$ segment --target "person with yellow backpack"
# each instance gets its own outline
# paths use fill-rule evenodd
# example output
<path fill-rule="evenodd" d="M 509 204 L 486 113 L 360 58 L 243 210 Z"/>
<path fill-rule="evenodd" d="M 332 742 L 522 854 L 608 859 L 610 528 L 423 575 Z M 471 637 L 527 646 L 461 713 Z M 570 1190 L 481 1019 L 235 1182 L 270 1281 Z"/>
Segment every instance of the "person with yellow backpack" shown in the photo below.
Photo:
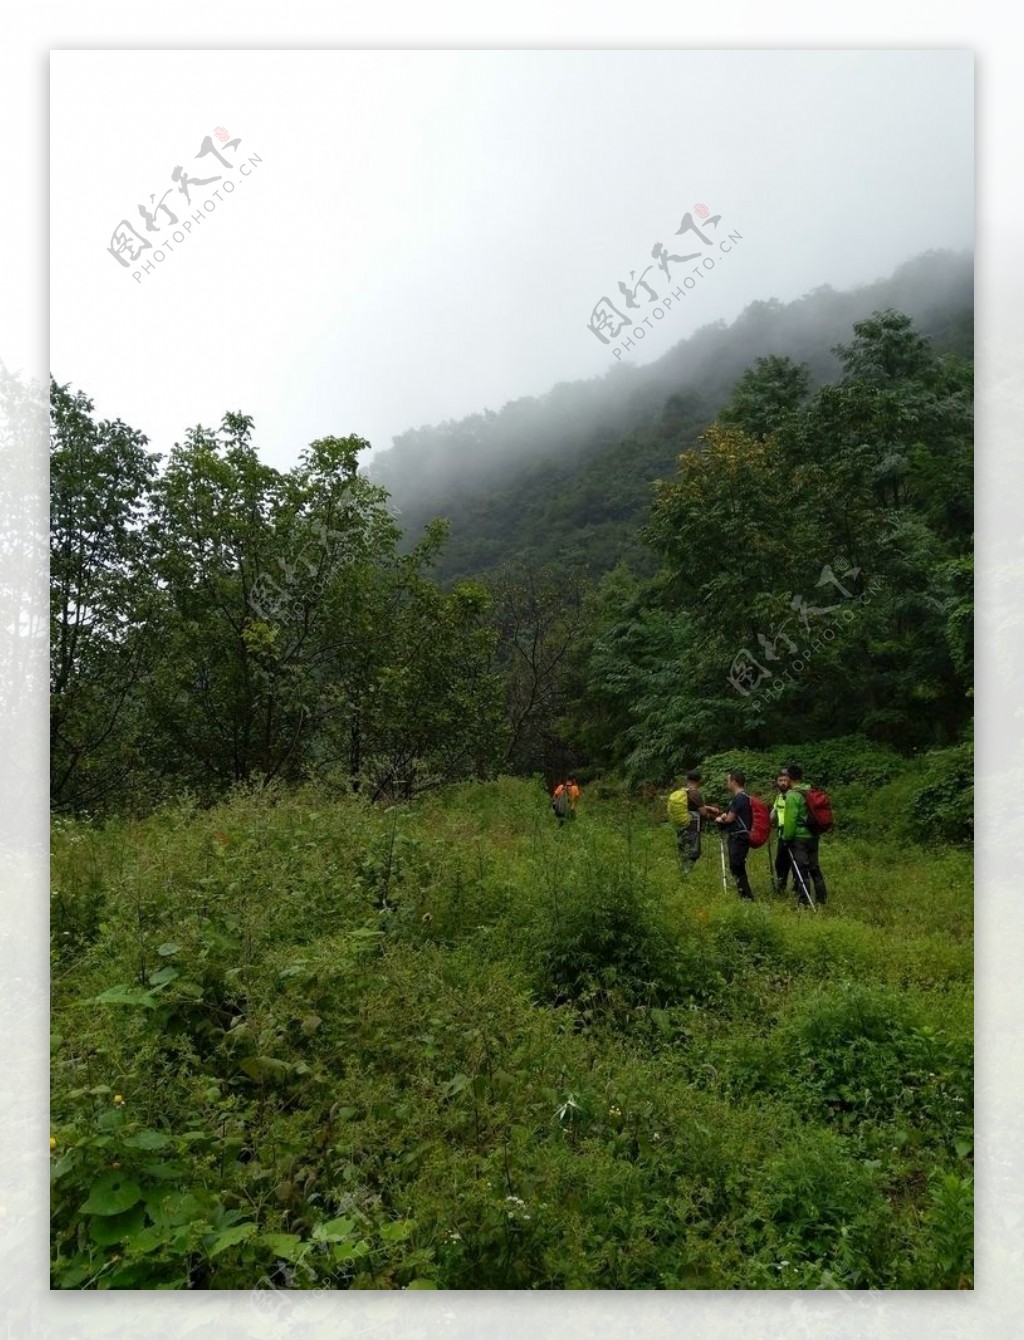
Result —
<path fill-rule="evenodd" d="M 722 812 L 718 807 L 706 804 L 700 790 L 702 775 L 698 769 L 687 772 L 684 786 L 670 793 L 667 802 L 669 816 L 675 825 L 677 850 L 682 874 L 689 876 L 701 854 L 701 819 L 713 818 Z"/>

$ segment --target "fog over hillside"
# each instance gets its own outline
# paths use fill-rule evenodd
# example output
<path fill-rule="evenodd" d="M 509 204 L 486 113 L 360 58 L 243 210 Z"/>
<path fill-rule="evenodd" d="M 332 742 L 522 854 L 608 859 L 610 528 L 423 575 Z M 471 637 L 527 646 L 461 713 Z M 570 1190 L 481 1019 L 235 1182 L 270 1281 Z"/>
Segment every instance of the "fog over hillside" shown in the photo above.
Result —
<path fill-rule="evenodd" d="M 833 377 L 838 366 L 832 347 L 850 338 L 852 325 L 877 310 L 891 307 L 912 317 L 917 328 L 932 339 L 938 351 L 973 355 L 973 257 L 969 252 L 931 251 L 907 261 L 887 278 L 843 292 L 824 284 L 789 304 L 770 297 L 750 304 L 730 326 L 720 320 L 702 327 L 646 367 L 616 361 L 602 378 L 558 384 L 540 395 L 520 397 L 496 409 L 487 407 L 467 418 L 409 429 L 395 438 L 393 448 L 375 455 L 366 468 L 371 479 L 388 487 L 409 541 L 432 516 L 449 516 L 453 522 L 449 558 L 441 565 L 449 571 L 472 571 L 475 564 L 458 558 L 467 529 L 486 528 L 486 499 L 532 482 L 533 486 L 588 470 L 625 438 L 659 421 L 667 405 L 686 408 L 689 427 L 698 428 L 715 416 L 743 372 L 759 357 L 782 354 L 809 366 L 812 388 Z"/>

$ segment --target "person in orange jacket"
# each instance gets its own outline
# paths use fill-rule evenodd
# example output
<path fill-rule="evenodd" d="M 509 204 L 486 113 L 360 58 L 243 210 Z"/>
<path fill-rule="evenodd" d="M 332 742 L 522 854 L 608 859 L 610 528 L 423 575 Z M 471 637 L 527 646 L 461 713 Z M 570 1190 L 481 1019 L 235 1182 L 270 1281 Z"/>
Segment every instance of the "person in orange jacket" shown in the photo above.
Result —
<path fill-rule="evenodd" d="M 552 808 L 558 820 L 559 826 L 567 819 L 574 820 L 576 816 L 576 806 L 581 791 L 573 776 L 569 776 L 565 782 L 560 782 L 553 791 Z"/>

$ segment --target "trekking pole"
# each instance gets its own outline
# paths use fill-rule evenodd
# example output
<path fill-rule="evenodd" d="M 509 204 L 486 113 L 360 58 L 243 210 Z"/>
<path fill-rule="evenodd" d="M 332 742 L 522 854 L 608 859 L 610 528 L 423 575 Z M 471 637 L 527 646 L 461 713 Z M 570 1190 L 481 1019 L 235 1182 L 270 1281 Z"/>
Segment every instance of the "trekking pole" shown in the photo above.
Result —
<path fill-rule="evenodd" d="M 726 873 L 725 848 L 725 839 L 720 825 L 719 828 L 720 850 L 723 891 L 727 896 L 728 892 Z"/>
<path fill-rule="evenodd" d="M 767 851 L 769 863 L 769 887 L 773 893 L 777 892 L 775 872 L 775 862 L 772 850 L 772 838 L 771 829 L 769 829 L 767 844 Z"/>
<path fill-rule="evenodd" d="M 787 847 L 787 853 L 789 857 L 795 880 L 799 885 L 802 891 L 803 896 L 816 913 L 817 907 L 801 874 L 797 863 L 791 849 Z"/>

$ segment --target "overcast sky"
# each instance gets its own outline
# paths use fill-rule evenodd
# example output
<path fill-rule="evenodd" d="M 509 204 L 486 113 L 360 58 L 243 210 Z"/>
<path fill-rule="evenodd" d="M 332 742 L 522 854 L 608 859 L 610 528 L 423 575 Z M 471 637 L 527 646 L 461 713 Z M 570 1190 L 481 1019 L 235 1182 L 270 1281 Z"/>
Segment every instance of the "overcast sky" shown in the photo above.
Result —
<path fill-rule="evenodd" d="M 163 452 L 197 421 L 215 425 L 230 408 L 252 413 L 263 459 L 283 469 L 318 435 L 359 433 L 380 449 L 404 429 L 464 415 L 608 370 L 616 356 L 586 327 L 593 307 L 635 271 L 659 286 L 653 244 L 685 256 L 704 244 L 675 234 L 683 215 L 701 203 L 744 239 L 626 356 L 649 362 L 704 323 L 733 317 L 755 298 L 793 299 L 821 284 L 843 287 L 876 279 L 924 249 L 973 245 L 973 57 L 959 51 L 429 52 L 57 51 L 51 56 L 51 370 L 94 398 L 99 415 L 125 418 Z M 107 248 L 123 219 L 151 246 L 123 267 Z M 192 180 L 188 206 L 171 174 L 180 165 Z M 149 208 L 157 232 L 148 232 L 138 205 Z M 206 136 L 217 152 L 197 158 Z"/>

